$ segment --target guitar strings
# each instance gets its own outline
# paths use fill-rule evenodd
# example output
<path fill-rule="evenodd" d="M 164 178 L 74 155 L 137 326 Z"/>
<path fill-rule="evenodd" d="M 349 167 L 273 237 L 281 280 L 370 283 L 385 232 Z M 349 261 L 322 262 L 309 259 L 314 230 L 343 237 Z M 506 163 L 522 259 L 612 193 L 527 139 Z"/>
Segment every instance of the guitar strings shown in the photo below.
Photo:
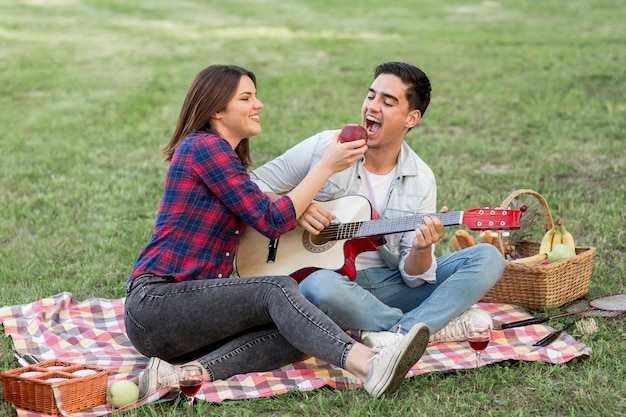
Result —
<path fill-rule="evenodd" d="M 339 240 L 352 238 L 396 233 L 402 231 L 407 231 L 416 228 L 422 221 L 423 215 L 409 216 L 391 219 L 377 219 L 368 221 L 364 221 L 336 224 L 332 224 L 321 231 L 318 237 L 327 238 L 330 240 Z M 446 213 L 431 214 L 440 218 L 444 224 L 458 224 L 462 212 L 452 212 Z"/>

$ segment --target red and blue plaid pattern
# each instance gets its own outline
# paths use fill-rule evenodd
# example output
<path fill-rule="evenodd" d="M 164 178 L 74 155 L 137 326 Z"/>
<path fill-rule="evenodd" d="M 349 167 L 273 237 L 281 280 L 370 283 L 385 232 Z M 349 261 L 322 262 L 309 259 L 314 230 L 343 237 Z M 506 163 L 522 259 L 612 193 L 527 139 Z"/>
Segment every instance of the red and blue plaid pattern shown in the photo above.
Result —
<path fill-rule="evenodd" d="M 164 190 L 152 236 L 136 262 L 131 277 L 135 278 L 145 273 L 174 277 L 176 281 L 213 278 L 227 278 L 233 273 L 233 261 L 240 237 L 246 227 L 250 225 L 267 237 L 275 238 L 296 227 L 295 209 L 288 196 L 273 202 L 251 181 L 246 169 L 228 142 L 216 135 L 196 131 L 190 135 L 176 148 L 166 176 Z"/>

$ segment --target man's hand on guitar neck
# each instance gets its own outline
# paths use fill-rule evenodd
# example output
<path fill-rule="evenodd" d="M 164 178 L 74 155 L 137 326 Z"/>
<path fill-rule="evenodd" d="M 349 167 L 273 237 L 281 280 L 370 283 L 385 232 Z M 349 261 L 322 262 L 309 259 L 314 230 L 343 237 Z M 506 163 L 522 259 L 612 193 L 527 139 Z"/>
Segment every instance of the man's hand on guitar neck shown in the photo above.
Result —
<path fill-rule="evenodd" d="M 406 262 L 405 267 L 406 272 L 412 275 L 419 275 L 424 273 L 432 266 L 432 245 L 443 238 L 444 234 L 444 226 L 439 217 L 433 216 L 423 216 L 422 223 L 417 226 L 416 231 L 416 235 L 412 242 L 412 247 L 411 252 Z M 439 213 L 448 213 L 448 206 L 443 206 Z"/>
<path fill-rule="evenodd" d="M 297 220 L 299 225 L 304 229 L 313 235 L 317 235 L 333 221 L 337 217 L 321 205 L 314 201 L 313 201 L 304 212 Z"/>
<path fill-rule="evenodd" d="M 444 237 L 444 226 L 440 218 L 435 216 L 424 216 L 421 223 L 416 227 L 416 236 L 413 240 L 412 245 L 412 250 L 420 251 L 426 249 L 430 250 L 431 246 Z M 446 206 L 439 212 L 444 213 L 448 211 Z"/>

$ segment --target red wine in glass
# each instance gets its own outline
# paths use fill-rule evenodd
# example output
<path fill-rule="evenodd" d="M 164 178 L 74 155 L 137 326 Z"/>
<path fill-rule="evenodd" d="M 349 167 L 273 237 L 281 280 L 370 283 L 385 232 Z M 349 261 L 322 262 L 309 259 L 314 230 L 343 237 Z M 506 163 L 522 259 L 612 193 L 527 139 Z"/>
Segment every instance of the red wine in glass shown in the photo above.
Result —
<path fill-rule="evenodd" d="M 488 337 L 483 340 L 482 340 L 478 338 L 470 339 L 469 342 L 470 347 L 475 351 L 481 351 L 481 352 L 488 346 L 489 342 L 489 338 Z"/>
<path fill-rule="evenodd" d="M 480 360 L 482 351 L 485 350 L 489 343 L 491 330 L 489 323 L 473 323 L 470 324 L 468 341 L 471 348 L 475 351 L 476 355 L 476 368 L 480 367 Z"/>
<path fill-rule="evenodd" d="M 184 395 L 188 398 L 192 398 L 196 396 L 199 392 L 202 385 L 202 380 L 198 379 L 199 380 L 190 380 L 180 381 L 179 386 Z"/>
<path fill-rule="evenodd" d="M 203 369 L 199 366 L 194 364 L 180 365 L 179 372 L 179 386 L 186 399 L 188 400 L 189 406 L 189 415 L 192 415 L 192 406 L 194 402 L 194 399 L 200 390 L 203 380 Z"/>

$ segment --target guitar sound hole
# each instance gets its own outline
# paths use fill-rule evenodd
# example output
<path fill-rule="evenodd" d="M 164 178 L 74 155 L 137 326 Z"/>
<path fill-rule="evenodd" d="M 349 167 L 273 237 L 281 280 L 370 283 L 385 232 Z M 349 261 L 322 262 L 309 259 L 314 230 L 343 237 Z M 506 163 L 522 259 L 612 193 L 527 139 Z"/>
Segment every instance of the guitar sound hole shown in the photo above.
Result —
<path fill-rule="evenodd" d="M 335 245 L 336 241 L 331 241 L 327 236 L 313 235 L 305 231 L 302 236 L 302 244 L 306 250 L 312 253 L 320 253 L 325 251 L 329 249 Z"/>

